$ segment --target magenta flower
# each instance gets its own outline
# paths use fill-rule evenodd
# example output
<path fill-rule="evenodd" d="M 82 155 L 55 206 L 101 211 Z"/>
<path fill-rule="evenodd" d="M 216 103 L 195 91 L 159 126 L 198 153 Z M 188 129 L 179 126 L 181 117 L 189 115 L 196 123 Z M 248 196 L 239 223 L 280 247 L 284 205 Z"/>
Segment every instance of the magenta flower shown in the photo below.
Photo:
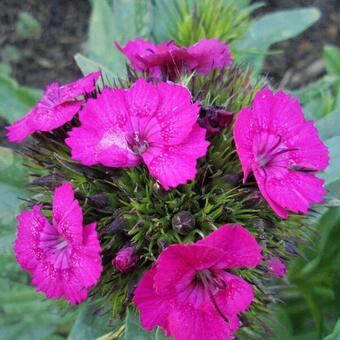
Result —
<path fill-rule="evenodd" d="M 316 129 L 311 121 L 306 121 L 301 108 L 297 100 L 293 100 L 281 90 L 275 94 L 266 88 L 256 94 L 252 108 L 242 109 L 238 115 L 233 130 L 237 151 L 240 158 L 245 182 L 250 172 L 253 172 L 261 193 L 278 216 L 288 218 L 287 210 L 306 213 L 312 203 L 320 203 L 326 191 L 323 187 L 323 181 L 315 176 L 315 172 L 325 169 L 329 160 L 327 148 L 320 140 Z"/>
<path fill-rule="evenodd" d="M 101 250 L 96 229 L 96 222 L 83 227 L 83 218 L 81 209 L 78 203 L 74 198 L 73 190 L 69 183 L 64 183 L 54 191 L 52 225 L 41 212 L 42 205 L 35 205 L 32 211 L 24 211 L 18 217 L 19 224 L 17 237 L 14 247 L 17 259 L 22 268 L 29 271 L 32 275 L 32 282 L 36 287 L 38 291 L 44 292 L 48 298 L 59 298 L 63 296 L 73 304 L 79 303 L 87 297 L 89 288 L 98 282 L 102 269 L 100 254 Z"/>
<path fill-rule="evenodd" d="M 56 82 L 53 83 L 47 86 L 39 103 L 36 104 L 30 112 L 7 128 L 8 132 L 7 136 L 10 142 L 21 142 L 30 135 L 39 131 L 50 131 L 59 127 L 72 119 L 75 114 L 79 111 L 84 102 L 83 95 L 92 92 L 96 87 L 96 82 L 100 75 L 100 72 L 94 72 L 79 80 L 69 84 L 61 86 Z"/>
<path fill-rule="evenodd" d="M 139 258 L 136 254 L 136 250 L 134 246 L 128 246 L 124 248 L 120 250 L 119 250 L 112 262 L 113 266 L 115 267 L 117 271 L 122 272 L 126 272 L 137 264 Z"/>
<path fill-rule="evenodd" d="M 152 330 L 156 326 L 162 327 L 167 336 L 171 335 L 177 340 L 233 339 L 233 334 L 239 327 L 238 314 L 245 311 L 253 301 L 253 290 L 250 284 L 224 270 L 239 267 L 256 267 L 262 259 L 261 250 L 253 236 L 244 227 L 237 225 L 233 226 L 224 225 L 204 239 L 194 244 L 181 244 L 173 245 L 164 250 L 151 270 L 146 272 L 137 286 L 133 300 L 140 312 L 142 326 L 148 330 Z"/>
<path fill-rule="evenodd" d="M 90 99 L 85 107 L 80 113 L 81 127 L 72 129 L 66 142 L 72 151 L 72 159 L 79 161 L 83 164 L 89 166 L 100 163 L 107 167 L 134 167 L 144 161 L 152 176 L 156 178 L 165 189 L 183 184 L 195 177 L 197 159 L 205 155 L 209 143 L 205 139 L 206 130 L 199 127 L 196 122 L 198 117 L 199 107 L 197 103 L 191 103 L 191 93 L 182 86 L 169 83 L 160 83 L 156 86 L 141 79 L 136 82 L 132 88 L 126 90 L 110 89 L 104 89 L 97 99 Z"/>
<path fill-rule="evenodd" d="M 200 74 L 207 75 L 214 69 L 222 69 L 232 63 L 232 57 L 228 45 L 215 39 L 203 39 L 197 43 L 187 48 L 179 47 L 172 41 L 158 45 L 152 43 L 138 38 L 136 40 L 128 42 L 125 47 L 121 47 L 117 42 L 116 46 L 130 61 L 132 66 L 138 71 L 144 71 L 148 72 L 155 78 L 161 78 L 162 74 L 168 75 L 169 79 L 174 80 L 178 78 L 182 71 L 195 71 Z"/>
<path fill-rule="evenodd" d="M 271 257 L 270 259 L 266 261 L 269 271 L 275 276 L 279 278 L 285 276 L 286 272 L 286 268 L 285 264 L 281 261 L 279 257 Z"/>

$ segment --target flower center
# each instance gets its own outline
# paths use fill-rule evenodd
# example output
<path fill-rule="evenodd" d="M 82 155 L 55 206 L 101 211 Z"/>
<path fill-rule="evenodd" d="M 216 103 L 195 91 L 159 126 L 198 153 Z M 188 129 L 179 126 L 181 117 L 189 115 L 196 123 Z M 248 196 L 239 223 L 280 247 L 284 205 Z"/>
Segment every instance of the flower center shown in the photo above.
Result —
<path fill-rule="evenodd" d="M 133 152 L 141 156 L 147 149 L 149 145 L 148 141 L 141 136 L 139 132 L 134 132 L 132 137 L 128 142 L 130 147 Z"/>
<path fill-rule="evenodd" d="M 222 275 L 223 272 L 220 270 L 207 269 L 197 273 L 194 278 L 194 282 L 196 286 L 203 288 L 207 293 L 212 304 L 217 312 L 224 321 L 229 324 L 229 319 L 224 313 L 219 306 L 215 298 L 215 296 L 219 291 L 227 288 L 227 284 L 224 279 Z"/>
<path fill-rule="evenodd" d="M 198 272 L 194 278 L 195 283 L 202 286 L 206 289 L 211 291 L 211 293 L 215 295 L 219 290 L 222 290 L 226 288 L 226 283 L 222 276 L 220 275 L 220 271 L 213 270 L 209 269 L 205 269 L 205 270 Z"/>
<path fill-rule="evenodd" d="M 274 165 L 279 156 L 289 152 L 296 151 L 296 148 L 290 148 L 283 145 L 281 135 L 274 135 L 267 133 L 260 133 L 255 144 L 256 149 L 255 152 L 257 160 L 259 167 L 263 168 L 272 165 Z"/>

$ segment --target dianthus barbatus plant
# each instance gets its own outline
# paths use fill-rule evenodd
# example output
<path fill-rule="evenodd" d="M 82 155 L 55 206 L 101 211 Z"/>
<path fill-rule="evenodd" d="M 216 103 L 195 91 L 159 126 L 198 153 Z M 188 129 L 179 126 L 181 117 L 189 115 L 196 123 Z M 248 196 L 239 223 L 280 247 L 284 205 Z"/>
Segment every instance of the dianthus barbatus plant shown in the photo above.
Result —
<path fill-rule="evenodd" d="M 20 266 L 31 273 L 34 285 L 48 297 L 68 299 L 71 303 L 79 303 L 86 299 L 105 301 L 112 309 L 114 318 L 121 319 L 131 305 L 139 311 L 142 328 L 149 330 L 160 327 L 166 335 L 179 339 L 232 339 L 237 331 L 238 336 L 259 336 L 268 331 L 266 324 L 270 310 L 277 301 L 276 291 L 272 287 L 273 277 L 285 276 L 285 262 L 295 255 L 293 242 L 303 241 L 305 235 L 304 216 L 313 204 L 321 203 L 325 192 L 322 181 L 315 176 L 328 165 L 328 153 L 311 122 L 306 121 L 298 100 L 281 91 L 272 91 L 262 82 L 250 86 L 251 71 L 233 65 L 228 45 L 215 39 L 205 39 L 188 48 L 181 47 L 172 42 L 157 45 L 138 39 L 118 49 L 130 59 L 127 79 L 119 79 L 107 85 L 106 80 L 98 81 L 98 72 L 69 85 L 61 86 L 54 84 L 47 88 L 42 99 L 28 115 L 8 128 L 9 141 L 18 142 L 31 135 L 21 149 L 33 179 L 30 189 L 33 193 L 28 209 L 19 215 L 15 252 Z"/>

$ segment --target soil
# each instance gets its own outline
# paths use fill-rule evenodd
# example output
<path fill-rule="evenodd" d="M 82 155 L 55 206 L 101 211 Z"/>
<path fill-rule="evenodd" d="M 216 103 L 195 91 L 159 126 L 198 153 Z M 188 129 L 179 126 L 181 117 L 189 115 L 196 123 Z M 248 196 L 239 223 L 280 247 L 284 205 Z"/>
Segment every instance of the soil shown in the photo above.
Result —
<path fill-rule="evenodd" d="M 336 46 L 340 46 L 340 0 L 267 0 L 263 2 L 267 5 L 254 13 L 256 16 L 277 10 L 288 9 L 305 6 L 316 6 L 321 12 L 321 17 L 318 22 L 312 26 L 302 34 L 295 38 L 276 44 L 271 48 L 282 51 L 279 55 L 272 55 L 267 58 L 263 72 L 268 75 L 273 84 L 283 86 L 290 88 L 299 88 L 316 79 L 325 73 L 325 66 L 322 59 L 323 48 L 325 44 L 331 44 Z"/>
<path fill-rule="evenodd" d="M 12 74 L 20 84 L 41 88 L 54 81 L 67 83 L 82 75 L 74 62 L 73 55 L 81 50 L 83 44 L 87 39 L 88 20 L 90 13 L 90 3 L 86 0 L 0 0 L 0 56 L 3 62 L 9 62 L 12 67 Z M 19 34 L 16 27 L 19 15 L 22 11 L 30 13 L 39 23 L 41 27 L 41 34 L 30 38 L 26 38 Z"/>
<path fill-rule="evenodd" d="M 20 84 L 41 88 L 53 81 L 64 83 L 70 82 L 81 75 L 73 59 L 75 53 L 83 50 L 87 37 L 88 20 L 90 13 L 90 3 L 86 0 L 0 0 L 0 58 L 2 62 L 10 63 L 12 70 L 12 74 Z M 300 87 L 320 76 L 325 70 L 322 61 L 322 48 L 326 42 L 340 46 L 340 0 L 265 0 L 266 6 L 253 13 L 255 17 L 272 11 L 303 6 L 316 6 L 322 11 L 322 16 L 318 23 L 297 38 L 275 45 L 275 50 L 282 50 L 281 54 L 268 57 L 263 72 L 268 75 L 274 84 L 278 84 L 293 88 Z M 26 38 L 19 34 L 16 25 L 19 15 L 23 11 L 30 13 L 39 23 L 41 27 L 41 34 L 30 38 Z"/>

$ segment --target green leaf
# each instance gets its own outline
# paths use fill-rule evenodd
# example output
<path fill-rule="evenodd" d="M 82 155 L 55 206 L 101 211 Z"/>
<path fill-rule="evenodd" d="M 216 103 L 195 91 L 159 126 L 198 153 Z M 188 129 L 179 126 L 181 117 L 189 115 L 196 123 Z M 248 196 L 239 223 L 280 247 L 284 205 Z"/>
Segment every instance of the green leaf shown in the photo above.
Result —
<path fill-rule="evenodd" d="M 31 89 L 20 85 L 14 80 L 5 75 L 0 73 L 0 116 L 4 117 L 9 123 L 11 123 L 16 120 L 20 118 L 32 108 L 36 102 L 40 99 L 41 95 L 41 91 L 35 89 Z"/>
<path fill-rule="evenodd" d="M 83 303 L 75 323 L 68 337 L 68 340 L 92 340 L 104 335 L 111 331 L 113 331 L 118 324 L 118 322 L 113 322 L 110 308 L 106 308 L 103 311 L 103 307 L 99 307 L 99 301 L 94 302 L 87 302 Z"/>
<path fill-rule="evenodd" d="M 337 263 L 340 252 L 339 242 L 340 242 L 340 207 L 335 207 L 327 210 L 327 211 L 321 218 L 318 224 L 320 229 L 320 233 L 321 235 L 318 242 L 317 256 L 304 267 L 297 275 L 298 279 L 305 283 L 305 280 L 313 278 L 320 269 L 325 270 L 330 269 Z"/>
<path fill-rule="evenodd" d="M 242 61 L 249 63 L 253 66 L 256 72 L 259 72 L 261 69 L 269 48 L 272 44 L 292 38 L 303 32 L 317 21 L 320 17 L 320 12 L 317 8 L 311 7 L 309 8 L 303 8 L 281 11 L 265 15 L 259 19 L 254 21 L 253 23 L 249 28 L 244 39 L 239 42 L 236 47 L 240 51 L 244 54 Z"/>
<path fill-rule="evenodd" d="M 321 119 L 325 116 L 331 112 L 336 108 L 335 101 L 332 91 L 333 87 L 337 81 L 337 77 L 328 75 L 312 83 L 301 89 L 293 91 L 293 95 L 299 97 L 299 102 L 303 105 L 305 114 L 307 119 L 311 119 L 316 120 Z"/>
<path fill-rule="evenodd" d="M 165 336 L 162 330 L 158 328 L 155 330 L 151 332 L 149 332 L 143 329 L 140 323 L 139 318 L 137 314 L 133 312 L 131 308 L 129 308 L 127 313 L 125 327 L 125 340 L 161 340 L 172 339 L 170 338 Z"/>
<path fill-rule="evenodd" d="M 150 33 L 151 25 L 151 14 L 149 0 L 114 0 L 110 2 L 103 0 L 93 0 L 89 28 L 89 40 L 88 44 L 89 60 L 78 54 L 75 58 L 83 73 L 87 73 L 94 70 L 95 67 L 99 68 L 112 79 L 112 74 L 120 76 L 124 76 L 126 71 L 125 64 L 127 60 L 118 50 L 114 45 L 115 40 L 124 45 L 128 39 L 132 39 L 137 36 L 148 37 Z"/>
<path fill-rule="evenodd" d="M 100 70 L 101 72 L 102 77 L 105 83 L 111 84 L 111 82 L 115 79 L 115 75 L 104 66 L 86 57 L 79 53 L 77 53 L 74 57 L 75 60 L 78 66 L 84 75 L 86 75 L 92 72 Z"/>
<path fill-rule="evenodd" d="M 340 338 L 340 318 L 339 318 L 332 333 L 323 339 L 326 340 L 339 340 Z"/>
<path fill-rule="evenodd" d="M 21 157 L 15 155 L 11 149 L 3 147 L 0 147 L 0 227 L 4 225 L 11 225 L 15 220 L 16 215 L 19 213 L 19 208 L 22 202 L 21 198 L 27 197 L 27 193 L 22 189 L 27 181 L 27 174 L 23 166 Z"/>
<path fill-rule="evenodd" d="M 326 140 L 326 142 L 325 142 L 329 149 L 330 157 L 330 164 L 329 166 L 323 174 L 323 176 L 322 176 L 325 180 L 325 185 L 327 186 L 332 183 L 337 181 L 340 180 L 340 136 L 339 136 Z"/>
<path fill-rule="evenodd" d="M 18 19 L 16 23 L 16 32 L 20 38 L 24 39 L 37 38 L 40 36 L 41 32 L 41 26 L 39 22 L 28 12 L 24 11 L 21 11 L 18 16 Z"/>
<path fill-rule="evenodd" d="M 340 127 L 340 109 L 336 110 L 336 111 L 332 112 L 316 122 L 316 126 L 318 129 L 320 137 L 324 140 L 329 139 L 333 137 L 340 136 L 339 125 Z"/>
<path fill-rule="evenodd" d="M 336 47 L 330 45 L 326 45 L 324 48 L 324 58 L 326 65 L 327 72 L 331 75 L 336 75 L 340 78 L 340 49 Z"/>

